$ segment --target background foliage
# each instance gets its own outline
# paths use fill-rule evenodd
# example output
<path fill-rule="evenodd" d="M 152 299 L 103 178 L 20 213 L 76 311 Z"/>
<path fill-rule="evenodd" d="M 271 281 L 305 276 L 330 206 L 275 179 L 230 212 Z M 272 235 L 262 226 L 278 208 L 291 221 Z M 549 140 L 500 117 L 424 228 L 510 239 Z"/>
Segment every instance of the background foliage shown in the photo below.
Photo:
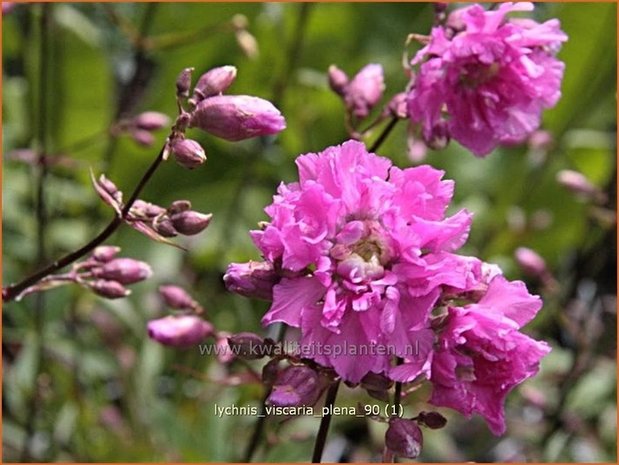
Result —
<path fill-rule="evenodd" d="M 215 417 L 213 405 L 257 405 L 263 392 L 259 383 L 230 388 L 247 368 L 237 363 L 228 368 L 196 352 L 165 349 L 145 337 L 145 322 L 165 312 L 155 294 L 158 283 L 174 283 L 189 287 L 217 327 L 231 332 L 258 328 L 266 304 L 226 294 L 221 278 L 228 262 L 259 258 L 246 233 L 260 221 L 278 182 L 295 180 L 295 156 L 346 140 L 341 102 L 327 88 L 325 70 L 333 62 L 351 74 L 370 61 L 384 65 L 389 95 L 403 89 L 407 79 L 400 66 L 404 41 L 409 32 L 427 33 L 433 18 L 430 4 L 161 4 L 53 4 L 49 52 L 47 129 L 52 155 L 69 157 L 70 165 L 52 165 L 45 186 L 49 213 L 45 240 L 50 258 L 80 246 L 110 219 L 111 211 L 99 201 L 89 182 L 89 169 L 106 173 L 122 190 L 131 190 L 163 141 L 164 130 L 152 149 L 140 148 L 128 137 L 112 138 L 104 130 L 120 115 L 155 109 L 174 116 L 174 78 L 183 67 L 195 66 L 197 75 L 216 65 L 233 64 L 240 70 L 232 91 L 273 100 L 287 117 L 288 129 L 275 139 L 229 143 L 195 133 L 210 157 L 205 167 L 189 172 L 172 163 L 164 164 L 141 197 L 163 205 L 180 198 L 191 199 L 196 210 L 215 213 L 209 230 L 192 240 L 180 239 L 190 253 L 151 242 L 125 226 L 110 241 L 122 247 L 125 255 L 148 261 L 156 272 L 151 279 L 136 286 L 130 298 L 108 302 L 72 286 L 47 293 L 38 314 L 33 296 L 3 308 L 3 460 L 134 461 L 239 461 L 255 417 Z M 555 147 L 545 154 L 522 146 L 501 149 L 481 161 L 453 143 L 446 151 L 430 153 L 425 161 L 446 170 L 446 177 L 457 181 L 453 210 L 466 207 L 476 213 L 470 240 L 463 252 L 501 265 L 509 279 L 526 279 L 531 290 L 544 293 L 545 307 L 528 331 L 554 346 L 539 375 L 508 398 L 508 435 L 495 439 L 477 417 L 469 422 L 443 409 L 450 421 L 444 430 L 427 432 L 421 460 L 430 461 L 616 461 L 616 231 L 614 222 L 616 171 L 616 4 L 538 4 L 536 19 L 559 18 L 570 39 L 558 56 L 567 64 L 561 103 L 545 114 L 544 127 L 555 135 Z M 3 18 L 3 283 L 16 282 L 37 266 L 33 179 L 37 168 L 11 159 L 11 150 L 33 146 L 40 123 L 38 54 L 41 40 L 41 4 L 19 5 Z M 379 457 L 385 428 L 380 423 L 336 416 L 325 455 L 326 460 L 375 460 Z M 308 460 L 319 421 L 314 418 L 268 422 L 269 447 L 258 454 L 263 461 Z M 558 169 L 578 169 L 609 195 L 610 203 L 600 208 L 576 197 L 554 181 Z M 546 259 L 559 284 L 556 290 L 546 290 L 519 270 L 512 256 L 517 246 L 531 246 Z M 379 152 L 408 167 L 405 126 L 402 122 Z M 406 409 L 412 413 L 423 409 L 429 393 L 422 389 L 406 398 Z M 230 25 L 241 23 L 243 14 L 260 52 L 248 57 L 248 38 Z M 337 403 L 375 402 L 360 392 L 344 389 Z M 145 74 L 127 94 L 127 83 L 136 69 Z M 131 42 L 132 33 L 149 40 Z M 89 144 L 74 145 L 94 134 Z"/>

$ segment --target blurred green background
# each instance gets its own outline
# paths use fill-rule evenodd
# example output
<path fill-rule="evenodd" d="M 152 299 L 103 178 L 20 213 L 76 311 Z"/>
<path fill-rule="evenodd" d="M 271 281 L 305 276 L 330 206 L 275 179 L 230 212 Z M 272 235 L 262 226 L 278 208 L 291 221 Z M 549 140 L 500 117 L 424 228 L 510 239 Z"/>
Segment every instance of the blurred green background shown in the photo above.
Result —
<path fill-rule="evenodd" d="M 35 148 L 43 113 L 50 155 L 70 162 L 49 167 L 45 195 L 49 217 L 45 232 L 47 255 L 52 259 L 83 244 L 109 220 L 112 211 L 100 201 L 89 182 L 89 169 L 107 174 L 123 191 L 130 191 L 157 152 L 166 132 L 161 131 L 153 148 L 140 147 L 127 136 L 111 137 L 105 131 L 120 114 L 130 116 L 149 109 L 175 116 L 174 80 L 181 68 L 195 66 L 196 76 L 214 66 L 228 64 L 238 67 L 238 77 L 229 92 L 261 96 L 274 102 L 287 118 L 288 128 L 277 138 L 230 143 L 192 131 L 208 152 L 207 164 L 190 172 L 169 161 L 156 174 L 140 198 L 166 206 L 175 199 L 190 199 L 195 209 L 215 214 L 209 230 L 197 237 L 177 239 L 189 252 L 154 243 L 125 226 L 107 242 L 121 246 L 125 255 L 150 262 L 155 276 L 134 287 L 131 297 L 111 302 L 71 286 L 48 292 L 40 303 L 33 296 L 3 306 L 3 452 L 5 461 L 239 461 L 255 421 L 254 417 L 215 417 L 213 405 L 258 405 L 263 391 L 258 383 L 231 387 L 248 368 L 239 363 L 224 365 L 193 350 L 164 349 L 146 337 L 146 321 L 166 313 L 155 292 L 161 282 L 186 286 L 206 309 L 208 317 L 221 331 L 261 330 L 258 322 L 267 304 L 226 294 L 221 278 L 228 262 L 259 258 L 246 232 L 266 217 L 263 211 L 279 182 L 295 180 L 295 156 L 346 141 L 342 103 L 327 87 L 326 70 L 331 63 L 352 74 L 370 61 L 384 65 L 388 96 L 403 90 L 407 81 L 401 63 L 407 33 L 427 33 L 433 21 L 432 4 L 240 4 L 226 3 L 50 4 L 48 31 L 42 33 L 41 4 L 18 5 L 2 18 L 3 55 L 3 284 L 15 282 L 36 268 L 35 167 L 11 158 L 14 149 Z M 546 306 L 526 331 L 554 346 L 539 375 L 507 398 L 508 433 L 495 439 L 478 417 L 470 421 L 442 408 L 449 421 L 443 430 L 426 431 L 421 461 L 616 461 L 616 4 L 542 3 L 533 12 L 538 21 L 558 17 L 570 39 L 558 55 L 566 64 L 562 101 L 544 115 L 544 126 L 556 140 L 550 150 L 536 150 L 525 145 L 499 149 L 485 159 L 477 159 L 453 142 L 445 151 L 430 152 L 424 162 L 446 170 L 446 177 L 457 181 L 453 211 L 465 207 L 476 213 L 469 242 L 461 251 L 500 265 L 509 279 L 524 279 L 532 291 L 543 294 Z M 367 420 L 335 417 L 324 458 L 331 461 L 380 460 L 385 425 Z M 265 461 L 308 461 L 318 425 L 316 418 L 267 421 L 268 448 L 261 448 L 255 458 Z M 544 257 L 559 286 L 549 289 L 522 273 L 512 255 L 517 246 L 530 246 Z M 567 191 L 554 180 L 559 169 L 578 169 L 609 196 L 609 202 L 594 204 Z M 405 124 L 401 123 L 378 152 L 404 167 L 414 164 L 407 157 Z M 378 403 L 363 392 L 344 389 L 337 404 Z M 427 408 L 427 389 L 404 398 L 408 414 Z M 49 57 L 46 86 L 39 85 L 41 37 Z M 40 88 L 47 88 L 47 109 L 39 108 Z"/>

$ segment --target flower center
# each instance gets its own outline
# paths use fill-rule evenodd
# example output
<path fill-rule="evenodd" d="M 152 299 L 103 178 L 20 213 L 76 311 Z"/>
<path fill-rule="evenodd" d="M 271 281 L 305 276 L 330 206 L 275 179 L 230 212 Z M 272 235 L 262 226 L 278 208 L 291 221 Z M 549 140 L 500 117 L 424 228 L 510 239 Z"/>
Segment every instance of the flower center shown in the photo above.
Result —
<path fill-rule="evenodd" d="M 474 89 L 479 86 L 486 83 L 492 79 L 498 74 L 500 67 L 499 63 L 493 63 L 489 65 L 470 64 L 464 67 L 464 71 L 459 75 L 459 82 L 462 87 L 470 89 Z"/>

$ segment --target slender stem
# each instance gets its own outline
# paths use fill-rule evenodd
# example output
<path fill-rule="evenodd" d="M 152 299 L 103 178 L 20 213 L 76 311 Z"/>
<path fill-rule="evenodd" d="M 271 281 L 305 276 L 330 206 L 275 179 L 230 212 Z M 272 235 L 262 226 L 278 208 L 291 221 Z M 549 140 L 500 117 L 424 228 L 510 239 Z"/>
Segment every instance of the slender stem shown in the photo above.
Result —
<path fill-rule="evenodd" d="M 329 387 L 325 401 L 325 405 L 328 409 L 328 413 L 322 417 L 318 433 L 316 439 L 312 459 L 312 463 L 321 463 L 322 456 L 332 416 L 331 412 L 335 403 L 336 397 L 340 383 L 339 379 Z"/>
<path fill-rule="evenodd" d="M 272 103 L 276 106 L 280 106 L 282 101 L 291 76 L 301 55 L 300 52 L 302 48 L 303 42 L 312 5 L 311 3 L 305 2 L 299 5 L 299 12 L 294 31 L 294 35 L 291 41 L 285 57 L 285 62 L 283 70 L 274 86 L 273 91 Z"/>
<path fill-rule="evenodd" d="M 394 116 L 385 127 L 382 132 L 377 139 L 369 149 L 370 152 L 374 152 L 378 150 L 378 149 L 384 142 L 390 134 L 400 119 L 396 116 Z"/>
<path fill-rule="evenodd" d="M 46 262 L 46 234 L 48 219 L 45 199 L 46 183 L 48 172 L 48 164 L 43 161 L 49 152 L 48 135 L 48 114 L 48 80 L 50 60 L 50 31 L 52 16 L 52 4 L 43 4 L 41 7 L 39 45 L 39 83 L 37 108 L 38 120 L 37 128 L 38 160 L 38 175 L 36 181 L 36 191 L 35 214 L 37 229 L 37 265 Z M 35 433 L 38 414 L 40 410 L 39 405 L 38 379 L 43 362 L 43 347 L 45 295 L 39 294 L 35 300 L 34 312 L 35 356 L 33 384 L 28 403 L 25 426 L 25 433 L 20 462 L 30 461 L 31 457 L 30 451 L 32 439 Z"/>
<path fill-rule="evenodd" d="M 164 144 L 157 157 L 144 174 L 123 208 L 120 216 L 115 216 L 110 222 L 96 237 L 80 248 L 68 254 L 38 271 L 16 284 L 7 287 L 3 289 L 3 301 L 8 302 L 16 299 L 24 290 L 38 282 L 45 277 L 67 266 L 88 253 L 102 243 L 113 234 L 123 222 L 127 216 L 133 204 L 137 199 L 144 187 L 162 162 L 166 144 Z"/>
<path fill-rule="evenodd" d="M 258 447 L 266 422 L 266 402 L 271 392 L 271 388 L 266 389 L 262 400 L 260 413 L 257 421 L 255 424 L 251 439 L 246 448 L 244 455 L 243 463 L 250 463 Z M 277 335 L 277 342 L 282 342 L 284 338 L 287 328 L 285 324 L 282 322 Z"/>

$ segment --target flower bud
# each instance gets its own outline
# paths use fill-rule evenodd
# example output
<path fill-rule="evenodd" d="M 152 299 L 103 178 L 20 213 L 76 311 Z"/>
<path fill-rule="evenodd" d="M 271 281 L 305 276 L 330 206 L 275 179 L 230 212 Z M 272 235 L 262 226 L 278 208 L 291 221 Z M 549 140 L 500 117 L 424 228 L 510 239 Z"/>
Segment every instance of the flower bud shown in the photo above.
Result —
<path fill-rule="evenodd" d="M 99 246 L 94 249 L 92 256 L 96 261 L 101 262 L 109 262 L 120 252 L 121 248 L 116 246 Z"/>
<path fill-rule="evenodd" d="M 331 65 L 328 70 L 328 79 L 330 88 L 336 93 L 341 96 L 344 96 L 346 87 L 349 83 L 349 79 L 346 73 L 335 65 Z"/>
<path fill-rule="evenodd" d="M 205 151 L 199 143 L 190 139 L 174 139 L 172 142 L 170 147 L 177 163 L 183 167 L 189 169 L 193 169 L 204 163 L 207 160 Z"/>
<path fill-rule="evenodd" d="M 153 145 L 155 139 L 151 132 L 147 130 L 139 129 L 133 129 L 130 134 L 134 141 L 140 145 L 145 147 L 149 147 Z"/>
<path fill-rule="evenodd" d="M 196 308 L 197 304 L 194 300 L 185 290 L 178 286 L 170 285 L 164 285 L 159 287 L 159 292 L 166 304 L 172 308 L 190 310 Z"/>
<path fill-rule="evenodd" d="M 524 247 L 518 247 L 514 253 L 516 261 L 524 272 L 533 276 L 543 276 L 547 271 L 546 263 L 542 257 L 532 249 Z"/>
<path fill-rule="evenodd" d="M 231 263 L 228 267 L 224 279 L 225 286 L 230 291 L 248 297 L 266 300 L 272 300 L 273 296 L 273 286 L 278 283 L 280 278 L 274 270 L 272 264 L 265 262 L 261 262 L 251 261 L 246 263 Z"/>
<path fill-rule="evenodd" d="M 556 178 L 559 184 L 560 184 L 572 192 L 587 198 L 599 197 L 601 193 L 598 188 L 591 183 L 582 173 L 571 170 L 562 170 L 557 173 Z"/>
<path fill-rule="evenodd" d="M 88 284 L 89 288 L 95 293 L 100 296 L 110 299 L 122 298 L 128 296 L 131 291 L 127 289 L 120 283 L 116 281 L 110 280 L 100 279 Z"/>
<path fill-rule="evenodd" d="M 185 211 L 171 215 L 170 220 L 175 230 L 184 235 L 194 235 L 199 233 L 208 227 L 212 218 L 212 214 L 204 214 L 192 210 L 188 211 Z"/>
<path fill-rule="evenodd" d="M 233 335 L 228 338 L 228 344 L 235 356 L 247 360 L 254 360 L 262 358 L 267 355 L 269 355 L 270 344 L 265 343 L 264 339 L 254 333 L 248 332 L 242 332 L 237 334 Z"/>
<path fill-rule="evenodd" d="M 169 125 L 170 121 L 169 117 L 163 113 L 152 111 L 148 111 L 142 113 L 138 115 L 133 119 L 133 123 L 137 128 L 148 131 L 152 131 L 157 130 Z"/>
<path fill-rule="evenodd" d="M 446 122 L 440 121 L 434 125 L 431 130 L 424 133 L 424 138 L 426 145 L 430 148 L 434 150 L 441 150 L 447 147 L 450 141 L 450 134 Z"/>
<path fill-rule="evenodd" d="M 353 115 L 359 118 L 367 117 L 371 110 L 381 99 L 385 88 L 382 66 L 377 64 L 369 64 L 360 70 L 349 83 L 345 91 L 344 99 L 346 106 Z"/>
<path fill-rule="evenodd" d="M 213 334 L 213 326 L 206 321 L 195 315 L 185 315 L 175 316 L 171 315 L 158 319 L 149 321 L 147 325 L 148 333 L 150 338 L 164 345 L 178 347 L 189 347 L 202 341 L 207 337 Z"/>
<path fill-rule="evenodd" d="M 392 97 L 387 107 L 390 114 L 398 118 L 403 119 L 408 118 L 408 108 L 407 95 L 405 92 L 401 92 Z"/>
<path fill-rule="evenodd" d="M 389 421 L 389 426 L 386 432 L 385 439 L 385 445 L 391 452 L 397 456 L 407 458 L 415 458 L 419 456 L 423 443 L 423 436 L 421 430 L 415 421 L 411 420 L 403 419 L 396 417 L 392 417 Z"/>
<path fill-rule="evenodd" d="M 289 366 L 278 374 L 270 394 L 266 401 L 267 404 L 279 407 L 308 406 L 313 406 L 317 401 L 322 391 L 319 380 L 318 374 L 312 369 L 306 366 Z"/>
<path fill-rule="evenodd" d="M 393 381 L 381 373 L 379 374 L 370 372 L 361 379 L 361 387 L 367 391 L 370 396 L 376 399 L 388 402 L 389 398 L 388 390 L 393 385 Z"/>
<path fill-rule="evenodd" d="M 267 100 L 256 97 L 241 95 L 222 95 L 211 97 L 200 102 L 192 114 L 190 125 L 201 129 L 223 139 L 231 141 L 238 141 L 254 137 L 275 134 L 286 128 L 285 120 L 277 108 Z"/>
<path fill-rule="evenodd" d="M 529 148 L 534 150 L 547 151 L 554 145 L 554 140 L 553 135 L 549 131 L 541 130 L 537 130 L 531 134 L 527 141 Z"/>
<path fill-rule="evenodd" d="M 103 279 L 117 281 L 122 284 L 130 284 L 138 282 L 148 278 L 152 275 L 152 271 L 150 267 L 147 263 L 129 258 L 117 258 L 105 263 L 101 269 L 94 272 L 96 276 Z"/>
<path fill-rule="evenodd" d="M 418 416 L 418 422 L 426 426 L 431 429 L 438 429 L 442 428 L 447 424 L 447 420 L 444 416 L 437 412 L 425 412 L 421 411 Z"/>
<path fill-rule="evenodd" d="M 166 211 L 163 207 L 138 199 L 133 203 L 131 209 L 131 213 L 141 217 L 144 216 L 151 218 L 153 218 L 165 212 Z"/>
<path fill-rule="evenodd" d="M 194 68 L 190 67 L 191 68 L 186 68 L 181 71 L 178 76 L 176 82 L 177 97 L 185 98 L 189 96 L 189 92 L 191 85 L 191 79 Z"/>
<path fill-rule="evenodd" d="M 155 232 L 164 237 L 174 237 L 178 235 L 178 231 L 174 227 L 170 219 L 166 217 L 156 217 L 152 223 L 152 227 Z"/>
<path fill-rule="evenodd" d="M 224 66 L 215 68 L 208 71 L 200 77 L 194 89 L 194 93 L 193 97 L 196 103 L 201 101 L 205 98 L 221 94 L 223 92 L 229 87 L 236 78 L 237 70 L 235 66 Z"/>
<path fill-rule="evenodd" d="M 172 202 L 166 211 L 170 214 L 179 213 L 185 211 L 190 210 L 192 205 L 190 201 L 188 200 L 177 200 L 173 202 Z"/>

